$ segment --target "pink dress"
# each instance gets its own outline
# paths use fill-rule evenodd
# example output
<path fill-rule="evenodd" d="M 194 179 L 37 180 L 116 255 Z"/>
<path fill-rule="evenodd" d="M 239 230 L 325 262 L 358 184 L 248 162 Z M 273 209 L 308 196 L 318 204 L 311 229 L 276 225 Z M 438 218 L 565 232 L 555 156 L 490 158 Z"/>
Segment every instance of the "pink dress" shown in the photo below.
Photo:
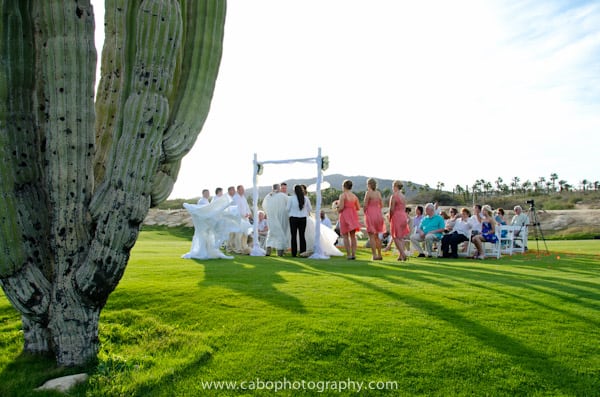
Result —
<path fill-rule="evenodd" d="M 365 226 L 366 226 L 367 233 L 384 233 L 386 230 L 383 216 L 382 211 L 382 201 L 378 197 L 373 199 L 369 199 L 367 205 L 364 209 Z"/>
<path fill-rule="evenodd" d="M 348 233 L 353 230 L 355 231 L 359 231 L 361 227 L 357 211 L 358 203 L 356 199 L 350 195 L 346 195 L 344 201 L 344 206 L 343 210 L 339 214 L 340 233 L 344 235 Z"/>
<path fill-rule="evenodd" d="M 408 222 L 408 217 L 405 210 L 406 206 L 404 201 L 395 193 L 392 197 L 394 204 L 394 209 L 392 213 L 390 213 L 390 226 L 392 238 L 403 238 L 409 234 L 410 230 Z"/>

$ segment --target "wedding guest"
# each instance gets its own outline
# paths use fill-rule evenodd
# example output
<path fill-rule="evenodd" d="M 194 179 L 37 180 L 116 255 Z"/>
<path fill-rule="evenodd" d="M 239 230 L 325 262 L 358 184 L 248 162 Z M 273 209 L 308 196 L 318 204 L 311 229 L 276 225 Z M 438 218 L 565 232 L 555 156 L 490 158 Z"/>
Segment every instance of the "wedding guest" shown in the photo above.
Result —
<path fill-rule="evenodd" d="M 424 210 L 423 206 L 419 205 L 418 205 L 415 210 L 415 215 L 412 220 L 412 229 L 411 227 L 412 233 L 410 234 L 416 234 L 419 229 L 422 220 L 424 216 Z"/>
<path fill-rule="evenodd" d="M 482 217 L 481 213 L 482 207 L 480 204 L 475 204 L 473 207 L 473 214 L 470 219 L 470 221 L 472 228 L 473 233 L 476 234 L 480 233 L 482 229 Z"/>
<path fill-rule="evenodd" d="M 470 234 L 472 225 L 469 221 L 471 214 L 467 208 L 462 208 L 459 216 L 455 221 L 452 230 L 447 234 L 442 237 L 441 247 L 442 249 L 442 257 L 447 258 L 458 258 L 458 244 L 468 241 Z"/>
<path fill-rule="evenodd" d="M 202 192 L 202 197 L 198 200 L 197 205 L 206 205 L 210 203 L 210 193 L 208 189 L 203 189 Z"/>
<path fill-rule="evenodd" d="M 499 240 L 495 232 L 496 223 L 492 212 L 490 207 L 486 206 L 482 210 L 482 228 L 481 233 L 473 236 L 471 240 L 476 247 L 477 251 L 473 257 L 473 259 L 485 259 L 484 249 L 483 248 L 483 243 L 487 242 L 491 243 L 495 243 Z"/>
<path fill-rule="evenodd" d="M 320 220 L 322 225 L 326 226 L 331 229 L 333 228 L 332 223 L 330 219 L 326 214 L 325 211 L 321 209 L 320 212 Z"/>
<path fill-rule="evenodd" d="M 223 196 L 223 188 L 221 187 L 217 187 L 215 190 L 215 195 L 212 197 L 211 202 L 220 197 Z"/>
<path fill-rule="evenodd" d="M 231 253 L 239 253 L 240 249 L 238 245 L 238 241 L 237 236 L 235 232 L 230 232 L 228 239 L 226 242 L 226 250 Z M 233 198 L 236 192 L 234 185 L 227 188 L 227 192 L 226 196 L 229 202 L 235 204 L 233 202 Z M 236 210 L 236 206 L 233 206 L 228 209 L 231 211 Z"/>
<path fill-rule="evenodd" d="M 497 208 L 496 213 L 495 219 L 497 224 L 504 225 L 508 224 L 507 223 L 504 217 L 505 215 L 505 210 L 504 212 L 503 208 Z"/>
<path fill-rule="evenodd" d="M 294 258 L 298 255 L 298 244 L 300 249 L 301 254 L 306 252 L 306 240 L 305 235 L 307 220 L 307 218 L 312 209 L 310 202 L 304 193 L 304 188 L 300 185 L 294 185 L 294 195 L 290 196 L 288 200 L 287 205 L 291 235 L 291 253 Z"/>
<path fill-rule="evenodd" d="M 511 225 L 515 226 L 519 226 L 519 229 L 514 231 L 514 236 L 517 237 L 521 236 L 522 231 L 523 235 L 522 237 L 524 241 L 525 246 L 525 250 L 527 250 L 527 228 L 530 222 L 529 216 L 524 212 L 521 206 L 518 205 L 514 207 L 514 211 L 515 215 L 513 217 L 511 221 Z"/>
<path fill-rule="evenodd" d="M 268 224 L 267 217 L 265 212 L 259 209 L 258 214 L 258 222 L 257 227 L 259 243 L 259 247 L 264 249 L 265 247 L 266 240 L 268 233 Z"/>
<path fill-rule="evenodd" d="M 451 232 L 453 228 L 455 223 L 461 216 L 456 208 L 452 207 L 449 211 L 448 219 L 445 220 L 445 232 Z"/>
<path fill-rule="evenodd" d="M 363 209 L 364 207 L 364 216 L 366 229 L 369 237 L 369 243 L 372 253 L 372 260 L 382 260 L 381 249 L 382 251 L 382 243 L 379 236 L 386 231 L 382 210 L 382 197 L 381 192 L 377 190 L 377 181 L 373 178 L 369 178 L 367 181 L 367 190 L 365 193 Z"/>
<path fill-rule="evenodd" d="M 233 198 L 236 192 L 236 188 L 233 186 L 229 186 L 227 190 L 227 196 L 230 202 L 233 201 Z"/>
<path fill-rule="evenodd" d="M 507 223 L 504 217 L 505 215 L 505 211 L 501 208 L 497 208 L 495 218 L 496 224 L 501 226 L 506 225 L 507 225 Z M 501 238 L 505 238 L 507 236 L 508 232 L 507 230 L 502 230 L 501 233 Z"/>
<path fill-rule="evenodd" d="M 343 191 L 340 195 L 338 201 L 338 206 L 340 229 L 340 234 L 342 235 L 347 255 L 347 259 L 352 260 L 356 259 L 356 253 L 357 245 L 356 232 L 359 231 L 361 226 L 359 221 L 358 212 L 360 209 L 359 199 L 352 191 L 353 184 L 351 180 L 344 180 L 342 187 L 343 187 Z"/>
<path fill-rule="evenodd" d="M 283 256 L 285 250 L 289 247 L 290 239 L 290 228 L 289 217 L 287 209 L 288 196 L 280 190 L 280 184 L 273 184 L 272 190 L 263 200 L 262 207 L 266 212 L 267 223 L 269 228 L 266 241 L 266 255 L 270 255 L 272 250 L 275 249 L 278 256 Z"/>
<path fill-rule="evenodd" d="M 515 214 L 512 219 L 511 224 L 512 225 L 520 226 L 524 226 L 529 224 L 529 218 L 527 214 L 523 213 L 523 208 L 519 205 L 518 205 L 514 207 L 514 212 Z"/>
<path fill-rule="evenodd" d="M 390 198 L 389 205 L 390 227 L 390 231 L 392 238 L 399 253 L 397 260 L 406 261 L 407 257 L 404 247 L 403 239 L 410 233 L 409 223 L 406 208 L 406 199 L 402 192 L 403 184 L 398 180 L 393 181 L 393 192 Z"/>
<path fill-rule="evenodd" d="M 252 216 L 245 194 L 245 190 L 243 185 L 238 185 L 233 195 L 232 200 L 237 208 L 239 216 L 250 225 L 252 221 Z M 230 235 L 230 239 L 233 238 L 233 241 L 230 241 L 232 250 L 233 252 L 241 254 L 249 254 L 251 250 L 248 246 L 248 234 L 245 230 L 240 232 L 235 232 L 233 236 Z"/>
<path fill-rule="evenodd" d="M 441 240 L 445 225 L 443 218 L 439 215 L 435 214 L 435 211 L 433 203 L 428 203 L 425 207 L 425 216 L 422 220 L 419 227 L 416 232 L 416 233 L 411 236 L 411 243 L 416 248 L 419 253 L 419 257 L 433 257 L 433 243 Z M 420 243 L 425 243 L 425 253 Z"/>

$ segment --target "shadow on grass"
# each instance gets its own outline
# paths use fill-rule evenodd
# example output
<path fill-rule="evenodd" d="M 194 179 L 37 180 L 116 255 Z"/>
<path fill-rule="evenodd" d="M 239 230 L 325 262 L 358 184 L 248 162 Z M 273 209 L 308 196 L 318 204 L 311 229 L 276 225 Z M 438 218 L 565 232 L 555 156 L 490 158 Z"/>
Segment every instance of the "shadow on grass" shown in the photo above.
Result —
<path fill-rule="evenodd" d="M 331 270 L 317 266 L 320 270 L 342 278 L 402 302 L 431 316 L 449 324 L 463 333 L 478 340 L 483 344 L 502 354 L 509 356 L 516 366 L 524 367 L 527 372 L 536 373 L 550 392 L 559 390 L 566 395 L 585 395 L 596 390 L 600 382 L 590 374 L 586 376 L 562 365 L 543 352 L 532 349 L 518 340 L 479 323 L 464 316 L 459 312 L 432 301 L 420 298 L 410 294 L 391 291 L 363 278 L 364 271 L 355 267 L 348 267 Z M 414 268 L 402 268 L 402 275 L 398 275 L 400 269 L 385 269 L 385 265 L 381 268 L 378 276 L 392 282 L 399 278 L 423 281 L 438 277 L 445 277 L 500 294 L 507 294 L 506 290 L 494 288 L 482 281 L 482 277 L 496 277 L 493 281 L 527 290 L 533 290 L 543 293 L 549 293 L 548 289 L 560 289 L 558 282 L 538 282 L 544 289 L 534 287 L 527 281 L 520 282 L 513 280 L 497 280 L 498 276 L 511 278 L 510 270 L 489 272 L 488 269 L 468 268 L 452 265 L 420 263 Z M 588 323 L 592 327 L 598 327 L 598 321 L 524 297 L 513 293 L 512 296 Z M 433 277 L 423 277 L 420 272 L 430 273 Z M 591 293 L 592 299 L 598 295 Z M 584 302 L 574 301 L 579 305 Z M 558 293 L 550 293 L 560 297 Z M 591 309 L 598 309 L 595 305 Z M 576 386 L 578 391 L 572 389 Z"/>
<path fill-rule="evenodd" d="M 179 368 L 175 368 L 162 376 L 145 382 L 132 390 L 130 395 L 137 396 L 164 395 L 165 385 L 177 383 L 178 380 L 189 378 L 194 378 L 197 373 L 199 368 L 208 364 L 212 359 L 212 353 L 206 352 Z"/>
<path fill-rule="evenodd" d="M 205 267 L 205 279 L 199 283 L 199 287 L 215 285 L 225 287 L 282 309 L 298 313 L 305 313 L 306 309 L 301 301 L 295 297 L 277 289 L 276 285 L 288 282 L 277 273 L 284 271 L 300 271 L 294 262 L 286 264 L 283 258 L 264 258 L 263 262 L 255 257 L 252 264 L 240 261 L 236 257 L 233 261 L 193 260 Z"/>
<path fill-rule="evenodd" d="M 53 391 L 32 391 L 36 388 L 40 386 L 48 380 L 60 377 L 93 370 L 89 367 L 66 368 L 57 366 L 54 357 L 50 356 L 34 355 L 26 353 L 22 353 L 6 366 L 0 375 L 0 396 L 22 397 L 30 397 L 33 395 L 41 397 L 48 396 L 64 396 L 64 394 Z"/>

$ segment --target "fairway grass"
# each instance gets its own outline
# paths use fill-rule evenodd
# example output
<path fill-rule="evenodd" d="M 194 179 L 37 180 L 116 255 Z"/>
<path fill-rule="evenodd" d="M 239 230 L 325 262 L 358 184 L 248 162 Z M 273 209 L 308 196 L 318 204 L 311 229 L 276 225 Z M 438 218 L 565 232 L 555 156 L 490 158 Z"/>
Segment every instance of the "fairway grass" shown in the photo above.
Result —
<path fill-rule="evenodd" d="M 175 396 L 304 395 L 551 396 L 600 396 L 600 241 L 547 241 L 548 255 L 544 243 L 529 242 L 531 253 L 483 261 L 413 258 L 406 263 L 397 262 L 391 253 L 382 261 L 370 262 L 370 250 L 361 249 L 355 262 L 342 257 L 320 260 L 294 258 L 236 256 L 233 260 L 186 260 L 179 257 L 190 250 L 191 235 L 179 229 L 157 229 L 141 233 L 124 276 L 103 310 L 100 325 L 101 350 L 98 364 L 88 369 L 91 379 L 71 392 L 75 396 Z M 0 305 L 0 396 L 26 395 L 46 380 L 72 371 L 55 368 L 51 360 L 42 360 L 21 354 L 22 342 L 19 317 L 2 294 Z"/>

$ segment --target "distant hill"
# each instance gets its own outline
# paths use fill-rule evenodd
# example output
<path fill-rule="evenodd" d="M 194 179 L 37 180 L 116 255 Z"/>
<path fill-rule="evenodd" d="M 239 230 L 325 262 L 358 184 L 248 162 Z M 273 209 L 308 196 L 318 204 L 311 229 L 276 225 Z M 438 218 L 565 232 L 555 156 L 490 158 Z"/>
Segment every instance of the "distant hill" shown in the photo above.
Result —
<path fill-rule="evenodd" d="M 344 180 L 348 179 L 353 182 L 353 192 L 363 192 L 367 189 L 366 184 L 368 177 L 364 176 L 349 176 L 337 174 L 323 176 L 323 180 L 329 183 L 331 187 L 338 190 L 342 190 L 342 185 Z M 285 180 L 289 187 L 288 192 L 291 192 L 291 187 L 297 184 L 304 184 L 308 186 L 317 182 L 315 176 L 314 178 L 294 179 Z M 413 189 L 410 190 L 408 181 L 402 181 L 404 185 L 405 196 L 409 199 L 413 197 L 417 194 L 417 189 L 421 185 L 413 184 Z M 392 187 L 393 180 L 374 177 L 377 181 L 379 190 L 391 189 Z M 272 186 L 259 186 L 259 198 L 261 199 L 272 190 Z M 253 193 L 253 187 L 246 188 L 246 197 L 252 197 Z"/>

